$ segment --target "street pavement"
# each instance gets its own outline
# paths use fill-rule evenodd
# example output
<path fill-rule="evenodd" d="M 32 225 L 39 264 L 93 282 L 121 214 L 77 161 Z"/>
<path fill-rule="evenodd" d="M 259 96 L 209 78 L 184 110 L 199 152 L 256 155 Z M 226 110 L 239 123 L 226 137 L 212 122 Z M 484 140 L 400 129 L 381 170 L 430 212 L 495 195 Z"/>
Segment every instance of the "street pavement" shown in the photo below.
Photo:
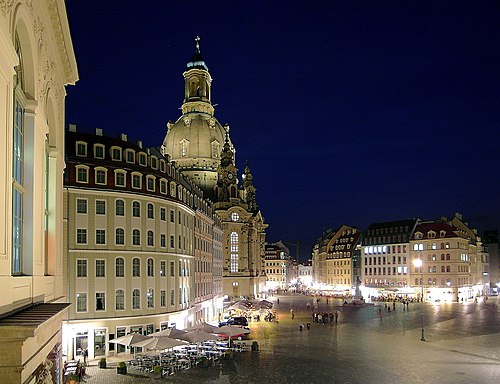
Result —
<path fill-rule="evenodd" d="M 222 365 L 207 368 L 197 367 L 180 372 L 167 378 L 154 378 L 132 371 L 126 376 L 118 375 L 115 368 L 117 359 L 108 358 L 108 369 L 102 370 L 92 363 L 87 369 L 86 383 L 136 383 L 140 384 L 165 383 L 267 383 L 271 384 L 278 383 L 408 383 L 468 383 L 487 384 L 500 382 L 500 311 L 498 298 L 492 297 L 485 303 L 414 303 L 409 305 L 409 310 L 403 310 L 402 304 L 398 303 L 395 311 L 388 312 L 382 303 L 364 307 L 342 307 L 342 300 L 321 298 L 317 310 L 321 312 L 339 312 L 338 324 L 317 324 L 312 322 L 312 306 L 307 310 L 307 303 L 312 303 L 313 297 L 297 296 L 273 296 L 267 299 L 274 302 L 278 313 L 278 322 L 250 322 L 252 341 L 258 341 L 260 351 L 235 353 L 233 360 L 224 360 Z M 425 341 L 421 341 L 422 311 L 423 315 Z M 308 321 L 312 329 L 300 331 L 300 323 L 305 326 Z M 294 320 L 289 311 L 294 308 Z"/>

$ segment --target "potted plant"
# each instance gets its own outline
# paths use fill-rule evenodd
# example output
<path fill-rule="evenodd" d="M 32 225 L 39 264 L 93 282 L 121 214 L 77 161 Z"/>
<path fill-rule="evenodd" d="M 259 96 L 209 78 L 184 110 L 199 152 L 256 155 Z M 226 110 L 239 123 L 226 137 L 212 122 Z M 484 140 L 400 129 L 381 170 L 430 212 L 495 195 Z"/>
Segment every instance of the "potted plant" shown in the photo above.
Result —
<path fill-rule="evenodd" d="M 107 365 L 106 364 L 106 358 L 100 358 L 98 363 L 99 367 L 100 368 L 101 368 L 105 369 Z"/>
<path fill-rule="evenodd" d="M 75 374 L 72 373 L 67 376 L 68 383 L 71 384 L 77 384 L 75 383 L 79 382 L 79 376 Z"/>
<path fill-rule="evenodd" d="M 120 374 L 126 375 L 127 373 L 127 367 L 125 363 L 126 362 L 119 362 L 117 368 L 117 373 Z"/>

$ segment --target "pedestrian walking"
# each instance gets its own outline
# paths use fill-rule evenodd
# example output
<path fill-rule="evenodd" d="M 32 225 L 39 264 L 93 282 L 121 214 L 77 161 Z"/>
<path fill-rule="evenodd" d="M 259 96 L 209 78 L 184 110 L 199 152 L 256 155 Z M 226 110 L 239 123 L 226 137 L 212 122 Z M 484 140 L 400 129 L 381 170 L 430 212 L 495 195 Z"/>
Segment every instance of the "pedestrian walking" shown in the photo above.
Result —
<path fill-rule="evenodd" d="M 338 311 L 335 311 L 335 323 L 338 323 L 338 318 L 339 314 Z"/>
<path fill-rule="evenodd" d="M 279 306 L 280 302 L 279 297 L 277 300 L 277 303 Z"/>
<path fill-rule="evenodd" d="M 84 349 L 83 354 L 84 364 L 88 363 L 87 362 L 88 353 L 88 349 L 86 349 L 88 348 Z"/>
<path fill-rule="evenodd" d="M 292 307 L 290 311 L 291 315 L 291 318 L 294 319 L 294 311 Z"/>

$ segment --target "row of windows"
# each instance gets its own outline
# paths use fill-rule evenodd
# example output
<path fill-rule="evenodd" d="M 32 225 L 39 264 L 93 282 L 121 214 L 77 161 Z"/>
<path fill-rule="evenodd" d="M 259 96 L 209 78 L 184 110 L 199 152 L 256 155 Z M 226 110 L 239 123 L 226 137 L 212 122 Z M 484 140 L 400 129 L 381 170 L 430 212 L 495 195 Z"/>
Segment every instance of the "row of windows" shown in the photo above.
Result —
<path fill-rule="evenodd" d="M 377 257 L 369 257 L 365 258 L 365 265 L 380 265 L 391 264 L 391 257 L 379 256 Z M 400 257 L 402 256 L 392 256 L 392 264 L 406 264 L 406 256 Z"/>
<path fill-rule="evenodd" d="M 439 271 L 439 267 L 435 266 L 428 266 L 426 272 L 431 273 L 436 273 Z M 440 272 L 444 273 L 445 272 L 451 272 L 451 268 L 448 264 L 448 266 L 441 265 L 443 266 L 440 266 Z M 421 273 L 421 267 L 416 267 L 415 269 L 415 273 Z M 462 272 L 461 269 L 462 266 L 458 266 L 458 272 Z M 468 268 L 467 266 L 467 270 L 468 272 Z"/>
<path fill-rule="evenodd" d="M 402 242 L 407 242 L 408 240 L 408 236 L 406 235 L 393 235 L 391 236 L 383 236 L 371 238 L 370 237 L 366 239 L 366 244 L 370 244 L 369 245 L 373 244 L 388 243 L 393 242 L 391 243 Z"/>
<path fill-rule="evenodd" d="M 387 267 L 369 268 L 365 267 L 365 275 L 406 275 L 408 272 L 408 267 L 404 266 L 399 266 L 397 267 Z"/>
<path fill-rule="evenodd" d="M 76 277 L 88 277 L 88 259 L 76 259 Z M 115 277 L 125 277 L 126 272 L 125 265 L 125 259 L 120 257 L 115 259 Z M 97 259 L 95 262 L 95 277 L 106 277 L 106 260 L 102 259 Z M 190 276 L 190 270 L 189 263 L 186 261 L 179 260 L 177 271 L 179 277 Z M 141 260 L 138 258 L 133 258 L 131 264 L 131 271 L 132 277 L 141 277 Z M 154 261 L 152 258 L 148 258 L 146 262 L 146 272 L 148 277 L 155 277 L 155 272 Z M 166 269 L 166 260 L 161 260 L 160 262 L 159 277 L 166 277 L 167 272 Z M 171 277 L 175 277 L 175 262 L 171 260 L 169 272 Z"/>
<path fill-rule="evenodd" d="M 389 227 L 374 229 L 368 230 L 367 233 L 369 235 L 393 233 L 403 232 L 408 232 L 409 228 L 408 226 L 402 227 L 404 226 L 400 226 L 398 227 Z"/>
<path fill-rule="evenodd" d="M 430 238 L 435 238 L 437 233 L 434 231 L 428 231 L 427 233 L 427 237 Z M 415 235 L 415 239 L 422 239 L 423 237 L 423 233 L 421 232 L 416 232 Z M 442 230 L 440 232 L 440 237 L 445 237 L 446 235 L 446 231 Z"/>
<path fill-rule="evenodd" d="M 80 245 L 84 245 L 88 244 L 87 228 L 76 228 L 76 243 Z M 95 244 L 100 245 L 107 245 L 106 236 L 106 229 L 95 229 Z M 125 232 L 123 228 L 115 228 L 115 245 L 125 245 Z M 133 229 L 131 238 L 132 240 L 132 245 L 137 246 L 141 246 L 141 231 L 138 229 Z M 146 245 L 153 247 L 155 246 L 155 238 L 154 231 L 148 229 L 146 236 Z M 187 250 L 187 241 L 185 236 L 178 235 L 177 241 L 178 239 L 177 248 L 180 249 Z M 166 234 L 162 233 L 160 236 L 160 242 L 159 246 L 162 248 L 166 248 Z M 170 240 L 169 247 L 173 249 L 175 246 L 175 236 L 170 234 Z"/>
<path fill-rule="evenodd" d="M 87 293 L 76 293 L 76 312 L 88 312 L 87 301 Z M 102 292 L 95 292 L 95 311 L 106 311 L 106 293 Z M 119 288 L 115 293 L 115 310 L 126 310 L 125 301 L 125 291 Z M 141 309 L 141 294 L 140 289 L 133 289 L 131 297 L 131 309 Z M 154 289 L 150 288 L 146 291 L 145 299 L 147 308 L 155 308 L 155 300 Z M 188 291 L 186 287 L 179 288 L 179 304 L 188 304 L 189 302 Z M 167 290 L 160 290 L 160 307 L 167 307 Z M 175 305 L 175 290 L 171 289 L 170 292 L 170 305 Z"/>
<path fill-rule="evenodd" d="M 447 278 L 449 279 L 442 278 L 441 280 L 441 284 L 442 286 L 446 285 L 447 286 L 451 286 L 451 279 Z M 436 285 L 437 283 L 437 279 L 435 278 L 429 278 L 427 281 L 427 285 Z M 417 286 L 422 284 L 422 279 L 416 278 L 415 281 L 415 285 Z"/>
<path fill-rule="evenodd" d="M 76 200 L 76 210 L 77 214 L 88 214 L 88 199 L 78 198 Z M 95 200 L 95 215 L 106 215 L 106 200 Z M 125 201 L 118 198 L 115 202 L 115 216 L 125 216 Z M 132 217 L 141 217 L 141 202 L 137 201 L 132 201 L 131 211 Z M 155 219 L 155 205 L 152 203 L 147 203 L 146 208 L 146 215 L 148 219 Z M 183 215 L 178 211 L 178 224 L 183 224 L 188 227 L 189 220 L 187 215 Z M 159 213 L 160 213 L 160 221 L 166 221 L 166 208 L 160 207 Z M 171 208 L 169 214 L 169 219 L 171 223 L 175 223 L 175 211 Z"/>
<path fill-rule="evenodd" d="M 109 150 L 109 158 L 114 161 L 122 161 L 123 158 L 128 163 L 133 164 L 137 163 L 142 166 L 148 166 L 148 155 L 143 152 L 136 153 L 135 150 L 128 148 L 124 150 L 118 146 L 112 146 Z M 162 159 L 158 160 L 156 156 L 150 154 L 149 163 L 152 169 L 158 169 L 158 166 L 162 172 L 166 172 L 166 161 Z M 105 145 L 97 143 L 93 145 L 93 156 L 97 159 L 105 159 L 106 151 Z M 87 157 L 87 143 L 83 141 L 78 141 L 75 143 L 76 149 L 76 155 L 80 157 Z"/>
<path fill-rule="evenodd" d="M 420 243 L 415 243 L 413 246 L 413 250 L 417 251 L 421 251 L 424 250 L 424 244 Z M 435 243 L 428 243 L 427 246 L 427 250 L 434 250 L 438 249 L 437 247 L 437 243 L 433 242 Z M 450 249 L 450 243 L 446 242 L 448 243 L 441 243 L 440 245 L 440 249 Z"/>
<path fill-rule="evenodd" d="M 373 246 L 365 247 L 364 249 L 364 253 L 365 255 L 374 254 L 386 254 L 391 253 L 391 246 L 387 246 L 383 245 L 385 246 Z M 405 244 L 401 245 L 393 245 L 392 248 L 392 253 L 406 253 L 407 251 L 407 246 L 408 245 Z"/>
<path fill-rule="evenodd" d="M 186 203 L 192 204 L 192 196 L 181 186 L 172 181 L 170 184 L 170 197 L 177 197 Z M 89 175 L 90 169 L 88 166 L 80 164 L 76 166 L 76 183 L 88 184 L 90 181 Z M 108 170 L 103 167 L 98 167 L 94 169 L 94 183 L 100 185 L 108 185 Z M 114 186 L 121 187 L 126 187 L 127 175 L 127 171 L 120 169 L 114 171 Z M 131 179 L 130 181 L 133 189 L 142 189 L 142 181 L 143 175 L 137 172 L 132 172 L 130 175 Z M 146 191 L 155 192 L 157 187 L 157 177 L 150 175 L 146 176 Z M 161 194 L 167 195 L 169 182 L 163 178 L 159 178 L 159 190 Z"/>

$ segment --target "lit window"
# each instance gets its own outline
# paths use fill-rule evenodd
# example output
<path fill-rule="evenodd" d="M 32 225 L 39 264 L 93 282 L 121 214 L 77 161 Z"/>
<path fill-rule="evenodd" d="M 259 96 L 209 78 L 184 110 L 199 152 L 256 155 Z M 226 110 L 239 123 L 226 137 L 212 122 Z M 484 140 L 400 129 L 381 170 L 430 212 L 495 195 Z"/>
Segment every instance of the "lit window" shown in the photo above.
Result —
<path fill-rule="evenodd" d="M 231 220 L 235 222 L 237 222 L 239 219 L 239 214 L 237 212 L 233 212 L 231 215 Z"/>
<path fill-rule="evenodd" d="M 180 143 L 181 155 L 180 153 L 181 157 L 185 157 L 188 156 L 189 141 L 185 139 L 183 139 Z"/>
<path fill-rule="evenodd" d="M 239 248 L 238 235 L 235 231 L 230 234 L 230 271 L 233 272 L 238 272 L 239 268 Z"/>
<path fill-rule="evenodd" d="M 86 312 L 87 310 L 87 294 L 85 293 L 78 293 L 76 294 L 77 302 L 77 312 Z"/>
<path fill-rule="evenodd" d="M 147 290 L 147 307 L 150 308 L 154 308 L 154 292 L 152 288 L 151 288 Z"/>
<path fill-rule="evenodd" d="M 150 277 L 154 277 L 154 263 L 153 259 L 149 258 L 147 261 L 147 276 Z"/>

